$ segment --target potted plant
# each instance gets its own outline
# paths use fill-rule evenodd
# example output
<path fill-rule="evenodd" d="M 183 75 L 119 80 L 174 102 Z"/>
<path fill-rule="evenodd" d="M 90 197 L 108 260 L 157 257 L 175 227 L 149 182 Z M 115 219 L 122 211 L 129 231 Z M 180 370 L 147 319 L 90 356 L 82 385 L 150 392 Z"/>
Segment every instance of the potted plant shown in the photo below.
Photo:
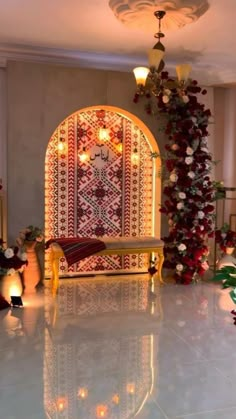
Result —
<path fill-rule="evenodd" d="M 24 229 L 20 231 L 19 236 L 16 240 L 17 245 L 27 253 L 28 264 L 26 268 L 23 273 L 24 287 L 24 292 L 30 292 L 30 293 L 35 291 L 35 287 L 40 283 L 41 277 L 41 271 L 37 253 L 36 249 L 38 244 L 42 243 L 44 239 L 44 234 L 42 229 L 38 227 L 32 226 L 34 225 L 30 225 Z"/>
<path fill-rule="evenodd" d="M 215 238 L 216 242 L 219 246 L 222 252 L 222 256 L 218 263 L 218 267 L 219 269 L 224 266 L 234 266 L 236 263 L 236 259 L 233 255 L 235 249 L 236 243 L 236 232 L 235 232 L 229 228 L 231 227 L 226 223 L 220 228 L 222 229 L 217 229 L 215 232 Z"/>

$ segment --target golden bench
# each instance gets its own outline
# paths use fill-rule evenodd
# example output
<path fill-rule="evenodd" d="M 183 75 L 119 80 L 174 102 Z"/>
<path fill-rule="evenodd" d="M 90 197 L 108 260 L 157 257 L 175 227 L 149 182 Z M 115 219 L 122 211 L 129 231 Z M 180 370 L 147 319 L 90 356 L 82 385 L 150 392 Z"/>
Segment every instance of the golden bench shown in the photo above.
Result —
<path fill-rule="evenodd" d="M 153 255 L 156 264 L 158 277 L 160 282 L 164 283 L 162 276 L 162 267 L 164 260 L 164 256 L 163 252 L 164 242 L 158 238 L 150 236 L 144 237 L 106 237 L 102 239 L 107 248 L 94 254 L 95 255 L 117 255 L 140 254 L 149 254 L 149 267 L 153 266 Z M 65 257 L 63 251 L 59 244 L 55 243 L 50 243 L 50 261 L 51 263 L 53 287 L 56 288 L 58 287 L 59 277 L 59 261 L 61 257 Z M 155 259 L 157 255 L 157 260 Z"/>

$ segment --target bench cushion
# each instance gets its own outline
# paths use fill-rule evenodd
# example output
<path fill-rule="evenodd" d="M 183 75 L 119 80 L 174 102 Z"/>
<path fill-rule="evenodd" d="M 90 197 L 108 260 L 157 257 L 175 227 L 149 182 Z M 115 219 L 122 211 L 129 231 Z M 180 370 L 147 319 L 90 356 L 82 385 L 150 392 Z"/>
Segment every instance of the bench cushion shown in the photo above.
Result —
<path fill-rule="evenodd" d="M 136 249 L 140 249 L 162 247 L 164 246 L 164 242 L 161 240 L 155 237 L 150 236 L 140 237 L 125 237 L 121 236 L 123 237 L 103 237 L 102 239 L 106 246 L 106 249 L 112 250 L 119 249 L 131 249 L 129 248 Z"/>

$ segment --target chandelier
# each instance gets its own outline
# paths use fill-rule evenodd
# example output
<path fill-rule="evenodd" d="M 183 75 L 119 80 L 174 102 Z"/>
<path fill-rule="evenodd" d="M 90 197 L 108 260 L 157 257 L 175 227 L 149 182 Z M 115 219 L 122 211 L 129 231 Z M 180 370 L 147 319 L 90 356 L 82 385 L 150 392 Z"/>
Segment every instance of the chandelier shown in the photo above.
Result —
<path fill-rule="evenodd" d="M 169 80 L 169 87 L 167 82 L 162 79 L 161 74 L 165 66 L 165 63 L 163 59 L 165 51 L 165 48 L 161 41 L 165 36 L 161 29 L 161 22 L 166 13 L 165 11 L 161 10 L 153 13 L 158 20 L 158 32 L 153 36 L 158 39 L 157 42 L 152 49 L 148 49 L 148 54 L 149 68 L 145 67 L 138 67 L 133 70 L 137 84 L 137 88 L 136 95 L 143 95 L 152 94 L 157 97 L 162 92 L 164 87 L 167 89 L 168 87 L 172 88 L 175 87 L 179 89 L 179 92 L 182 96 L 192 67 L 188 64 L 181 64 L 176 66 L 177 78 L 179 80 Z"/>

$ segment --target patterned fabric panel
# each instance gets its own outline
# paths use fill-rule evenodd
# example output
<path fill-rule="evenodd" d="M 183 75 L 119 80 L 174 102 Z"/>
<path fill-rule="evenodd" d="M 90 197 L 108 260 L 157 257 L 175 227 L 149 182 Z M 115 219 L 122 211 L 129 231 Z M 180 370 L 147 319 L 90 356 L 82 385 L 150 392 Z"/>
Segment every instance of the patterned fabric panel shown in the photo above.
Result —
<path fill-rule="evenodd" d="M 72 115 L 62 122 L 51 137 L 47 149 L 45 167 L 45 224 L 46 238 L 81 237 L 101 238 L 105 236 L 147 236 L 152 234 L 152 201 L 153 179 L 153 163 L 150 157 L 151 149 L 147 139 L 137 125 L 126 117 L 115 112 L 91 109 L 85 112 L 79 112 Z M 130 255 L 122 257 L 114 255 L 85 259 L 74 265 L 68 267 L 64 258 L 61 259 L 60 273 L 70 272 L 113 271 L 118 269 L 135 270 L 144 268 L 146 261 L 143 255 Z M 98 130 L 105 125 L 109 132 L 109 141 L 98 141 Z M 49 260 L 46 260 L 46 274 L 50 272 Z M 81 155 L 85 155 L 86 159 L 82 160 Z"/>

